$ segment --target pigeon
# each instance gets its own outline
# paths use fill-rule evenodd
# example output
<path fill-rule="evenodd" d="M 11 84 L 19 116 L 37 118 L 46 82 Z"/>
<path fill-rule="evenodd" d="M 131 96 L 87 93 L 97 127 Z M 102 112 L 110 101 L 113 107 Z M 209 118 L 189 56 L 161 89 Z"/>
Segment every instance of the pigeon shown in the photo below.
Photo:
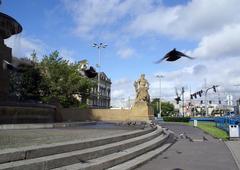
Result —
<path fill-rule="evenodd" d="M 132 123 L 133 122 L 127 122 L 127 123 L 129 127 Z"/>
<path fill-rule="evenodd" d="M 153 128 L 156 126 L 154 123 L 150 123 L 150 127 Z"/>
<path fill-rule="evenodd" d="M 208 141 L 208 139 L 204 136 L 203 135 L 203 140 L 206 141 Z"/>
<path fill-rule="evenodd" d="M 89 67 L 88 61 L 87 60 L 83 60 L 79 62 L 79 66 L 78 70 L 81 75 L 89 78 L 94 78 L 96 77 L 98 73 L 96 72 L 95 68 L 91 66 Z"/>
<path fill-rule="evenodd" d="M 181 139 L 184 139 L 184 134 L 181 133 L 179 136 Z"/>
<path fill-rule="evenodd" d="M 175 61 L 181 58 L 181 57 L 185 57 L 191 59 L 195 59 L 191 57 L 186 55 L 187 54 L 185 54 L 181 52 L 176 50 L 176 48 L 174 48 L 174 49 L 166 54 L 162 59 L 155 62 L 157 64 L 161 62 L 166 59 L 166 61 L 172 61 L 170 62 Z"/>
<path fill-rule="evenodd" d="M 96 71 L 91 65 L 90 68 L 84 71 L 86 76 L 89 78 L 93 78 L 97 76 L 98 73 Z"/>

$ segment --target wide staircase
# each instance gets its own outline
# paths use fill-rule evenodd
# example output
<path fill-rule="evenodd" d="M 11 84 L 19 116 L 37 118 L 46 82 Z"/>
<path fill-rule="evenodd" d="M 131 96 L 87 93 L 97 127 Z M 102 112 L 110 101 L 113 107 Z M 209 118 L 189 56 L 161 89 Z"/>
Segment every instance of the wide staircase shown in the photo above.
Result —
<path fill-rule="evenodd" d="M 148 126 L 148 128 L 136 130 L 122 134 L 115 135 L 110 137 L 99 138 L 94 140 L 75 141 L 53 144 L 51 144 L 13 149 L 4 150 L 0 151 L 0 170 L 47 170 L 51 169 L 60 170 L 98 170 L 107 169 L 116 170 L 133 169 L 161 153 L 173 144 L 175 137 L 171 132 L 158 126 Z"/>

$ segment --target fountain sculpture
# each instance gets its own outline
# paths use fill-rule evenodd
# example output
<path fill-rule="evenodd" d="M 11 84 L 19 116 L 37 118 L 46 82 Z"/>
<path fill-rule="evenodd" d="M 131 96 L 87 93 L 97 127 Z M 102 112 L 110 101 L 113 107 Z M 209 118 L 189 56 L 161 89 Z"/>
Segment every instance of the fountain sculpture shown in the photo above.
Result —
<path fill-rule="evenodd" d="M 22 26 L 13 18 L 5 14 L 0 12 L 0 102 L 2 101 L 6 101 L 8 97 L 9 79 L 9 73 L 7 69 L 3 67 L 4 63 L 4 61 L 11 63 L 12 61 L 12 49 L 8 47 L 4 44 L 4 39 L 6 39 L 12 36 L 21 32 L 22 32 Z"/>
<path fill-rule="evenodd" d="M 4 44 L 4 40 L 12 36 L 13 35 L 18 34 L 22 32 L 22 26 L 13 18 L 1 12 L 0 13 L 0 124 L 25 123 L 38 123 L 51 122 L 60 121 L 60 116 L 58 116 L 58 110 L 56 106 L 37 103 L 32 103 L 16 102 L 9 100 L 9 67 L 12 67 L 11 63 L 13 62 L 12 53 L 12 49 L 8 47 Z"/>

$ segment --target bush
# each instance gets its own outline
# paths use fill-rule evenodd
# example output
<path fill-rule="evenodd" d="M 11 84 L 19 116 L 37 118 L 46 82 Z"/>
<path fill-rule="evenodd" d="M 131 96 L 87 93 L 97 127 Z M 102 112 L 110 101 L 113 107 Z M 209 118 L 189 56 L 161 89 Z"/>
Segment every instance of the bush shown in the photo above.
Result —
<path fill-rule="evenodd" d="M 189 122 L 190 121 L 190 117 L 163 117 L 163 120 L 166 122 Z"/>

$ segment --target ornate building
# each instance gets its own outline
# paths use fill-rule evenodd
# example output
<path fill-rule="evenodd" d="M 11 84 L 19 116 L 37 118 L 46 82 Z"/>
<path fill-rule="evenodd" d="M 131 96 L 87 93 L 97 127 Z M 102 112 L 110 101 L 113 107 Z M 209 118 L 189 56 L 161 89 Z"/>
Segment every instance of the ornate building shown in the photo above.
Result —
<path fill-rule="evenodd" d="M 100 75 L 100 87 L 99 100 L 98 97 L 98 87 L 97 85 L 98 79 L 97 75 L 95 79 L 96 83 L 96 86 L 92 88 L 91 93 L 87 101 L 88 106 L 91 108 L 110 108 L 111 92 L 111 79 L 107 77 L 105 73 L 103 72 L 101 72 Z"/>

